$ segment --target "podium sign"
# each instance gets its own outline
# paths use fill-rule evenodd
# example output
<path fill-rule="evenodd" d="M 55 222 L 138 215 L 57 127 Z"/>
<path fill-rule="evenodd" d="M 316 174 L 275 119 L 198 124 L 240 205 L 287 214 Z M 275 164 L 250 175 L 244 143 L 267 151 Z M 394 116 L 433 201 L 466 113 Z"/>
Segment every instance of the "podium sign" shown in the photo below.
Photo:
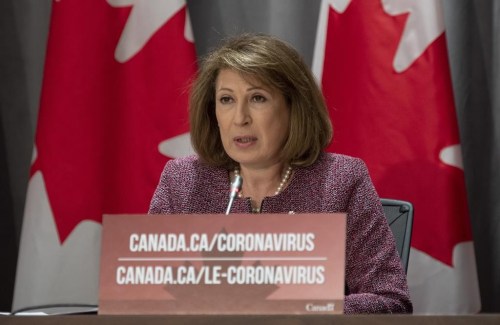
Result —
<path fill-rule="evenodd" d="M 338 314 L 343 312 L 345 255 L 346 214 L 235 214 L 230 216 L 205 214 L 193 215 L 104 215 L 103 228 L 99 299 L 99 314 Z"/>

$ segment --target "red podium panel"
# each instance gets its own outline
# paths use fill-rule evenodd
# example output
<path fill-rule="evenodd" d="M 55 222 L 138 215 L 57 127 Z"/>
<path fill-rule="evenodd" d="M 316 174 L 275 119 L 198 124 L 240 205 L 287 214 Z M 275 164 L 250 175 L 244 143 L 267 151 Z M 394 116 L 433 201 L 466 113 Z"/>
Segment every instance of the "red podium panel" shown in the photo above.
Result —
<path fill-rule="evenodd" d="M 104 215 L 103 227 L 99 303 L 100 314 L 254 314 L 337 314 L 343 312 L 345 256 L 345 236 L 346 214 L 257 214 L 214 215 Z"/>

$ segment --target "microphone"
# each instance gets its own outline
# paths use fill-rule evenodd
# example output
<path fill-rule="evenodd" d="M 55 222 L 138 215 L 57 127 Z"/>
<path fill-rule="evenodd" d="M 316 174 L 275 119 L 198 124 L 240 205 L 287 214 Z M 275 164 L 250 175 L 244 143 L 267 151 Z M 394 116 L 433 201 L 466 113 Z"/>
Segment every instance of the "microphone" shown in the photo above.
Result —
<path fill-rule="evenodd" d="M 241 190 L 243 181 L 241 176 L 239 175 L 235 175 L 234 180 L 231 184 L 230 196 L 228 205 L 226 210 L 225 215 L 228 215 L 232 206 L 234 200 L 237 196 L 238 194 Z"/>

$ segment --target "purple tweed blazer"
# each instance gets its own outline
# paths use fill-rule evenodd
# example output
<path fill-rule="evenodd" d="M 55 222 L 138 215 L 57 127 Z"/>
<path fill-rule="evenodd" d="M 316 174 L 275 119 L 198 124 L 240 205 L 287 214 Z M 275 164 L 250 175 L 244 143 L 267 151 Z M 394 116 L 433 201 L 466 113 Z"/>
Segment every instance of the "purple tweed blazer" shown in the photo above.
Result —
<path fill-rule="evenodd" d="M 262 213 L 288 213 L 292 210 L 296 213 L 347 212 L 346 279 L 348 294 L 345 299 L 344 313 L 348 314 L 363 313 L 412 313 L 412 306 L 408 291 L 405 272 L 402 268 L 391 231 L 384 216 L 380 201 L 372 183 L 365 164 L 359 159 L 337 154 L 323 153 L 313 165 L 303 168 L 296 168 L 288 186 L 278 195 L 265 198 L 262 203 Z M 224 213 L 228 203 L 230 182 L 227 169 L 211 167 L 203 164 L 196 155 L 167 162 L 151 202 L 149 213 L 153 214 L 190 213 Z M 231 213 L 251 213 L 251 205 L 248 198 L 236 198 Z"/>

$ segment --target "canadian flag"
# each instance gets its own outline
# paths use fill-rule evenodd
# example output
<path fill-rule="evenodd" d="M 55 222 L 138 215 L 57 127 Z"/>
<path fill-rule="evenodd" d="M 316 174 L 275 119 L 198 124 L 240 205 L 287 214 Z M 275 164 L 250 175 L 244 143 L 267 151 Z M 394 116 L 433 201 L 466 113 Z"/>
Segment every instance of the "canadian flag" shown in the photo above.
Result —
<path fill-rule="evenodd" d="M 363 158 L 367 164 L 376 187 L 381 197 L 411 201 L 415 208 L 412 244 L 409 262 L 408 281 L 415 312 L 447 314 L 474 313 L 481 309 L 460 149 L 458 129 L 452 92 L 441 4 L 441 0 L 324 0 L 321 7 L 313 66 L 313 71 L 320 81 L 330 110 L 335 132 L 331 150 Z"/>
<path fill-rule="evenodd" d="M 37 132 L 22 233 L 14 296 L 13 310 L 44 306 L 97 304 L 101 225 L 102 213 L 146 213 L 153 193 L 166 160 L 191 153 L 188 131 L 188 87 L 196 69 L 196 56 L 185 0 L 96 0 L 74 1 L 57 0 L 52 2 L 52 12 Z"/>

